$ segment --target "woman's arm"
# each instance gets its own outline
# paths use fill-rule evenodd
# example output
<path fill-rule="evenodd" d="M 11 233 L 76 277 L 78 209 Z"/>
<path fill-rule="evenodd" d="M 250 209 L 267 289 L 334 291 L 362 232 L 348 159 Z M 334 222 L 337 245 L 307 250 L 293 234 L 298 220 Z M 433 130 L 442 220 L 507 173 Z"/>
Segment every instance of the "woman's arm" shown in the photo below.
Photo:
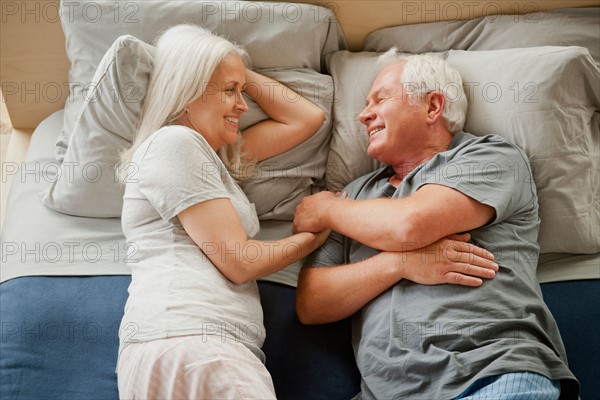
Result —
<path fill-rule="evenodd" d="M 250 70 L 246 68 L 246 84 L 245 91 L 263 110 L 270 118 L 246 129 L 242 133 L 244 139 L 243 146 L 243 154 L 244 158 L 253 160 L 258 162 L 282 153 L 305 141 L 317 131 L 325 119 L 325 112 L 319 107 L 277 81 Z"/>
<path fill-rule="evenodd" d="M 187 233 L 203 252 L 227 279 L 235 283 L 240 284 L 273 273 L 306 256 L 322 244 L 328 236 L 329 231 L 324 231 L 316 234 L 305 232 L 293 235 L 277 241 L 261 241 L 248 239 L 237 213 L 228 198 L 219 198 L 199 203 L 186 209 L 178 215 L 179 219 Z"/>

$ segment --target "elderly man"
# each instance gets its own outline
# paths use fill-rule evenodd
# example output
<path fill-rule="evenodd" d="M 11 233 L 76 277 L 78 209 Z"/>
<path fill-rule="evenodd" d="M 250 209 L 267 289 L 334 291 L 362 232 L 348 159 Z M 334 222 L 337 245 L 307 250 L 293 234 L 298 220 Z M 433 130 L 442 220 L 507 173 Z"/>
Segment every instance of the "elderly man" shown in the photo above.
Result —
<path fill-rule="evenodd" d="M 463 131 L 467 104 L 464 92 L 458 101 L 449 101 L 443 89 L 462 87 L 461 76 L 444 61 L 433 56 L 411 56 L 392 60 L 376 77 L 359 120 L 367 127 L 369 156 L 390 165 L 356 180 L 344 189 L 348 196 L 324 192 L 306 198 L 298 207 L 294 223 L 296 231 L 334 230 L 327 242 L 306 261 L 298 283 L 297 312 L 302 322 L 310 324 L 330 322 L 353 316 L 353 345 L 362 380 L 359 398 L 374 399 L 539 399 L 577 398 L 579 384 L 566 365 L 565 351 L 555 321 L 543 301 L 535 273 L 539 247 L 536 243 L 539 223 L 536 190 L 525 153 L 498 136 L 476 137 Z M 406 258 L 407 250 L 421 249 L 427 258 L 437 251 L 429 247 L 447 236 L 470 231 L 472 242 L 493 252 L 499 269 L 494 279 L 481 281 L 475 271 L 485 264 L 466 262 L 462 271 L 444 275 L 434 266 Z"/>

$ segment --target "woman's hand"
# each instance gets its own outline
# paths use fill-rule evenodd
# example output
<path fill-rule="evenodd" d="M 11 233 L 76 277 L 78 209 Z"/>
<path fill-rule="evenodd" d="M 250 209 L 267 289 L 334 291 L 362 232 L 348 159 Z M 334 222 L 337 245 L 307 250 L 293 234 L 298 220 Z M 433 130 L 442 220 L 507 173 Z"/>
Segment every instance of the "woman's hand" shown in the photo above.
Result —
<path fill-rule="evenodd" d="M 325 119 L 325 112 L 319 107 L 279 82 L 251 70 L 247 69 L 245 74 L 246 80 L 245 91 L 251 99 L 255 101 L 270 118 L 253 125 L 242 132 L 244 140 L 242 153 L 246 159 L 250 159 L 258 162 L 282 153 L 305 141 L 317 131 Z"/>
<path fill-rule="evenodd" d="M 328 230 L 315 233 L 303 232 L 277 240 L 265 241 L 249 239 L 246 234 L 234 206 L 228 198 L 217 198 L 198 203 L 179 213 L 178 217 L 185 231 L 220 272 L 229 280 L 238 284 L 259 278 L 282 269 L 290 264 L 307 256 L 313 251 L 324 243 L 329 234 Z"/>
<path fill-rule="evenodd" d="M 331 230 L 329 229 L 325 229 L 315 234 L 317 242 L 317 247 L 319 247 L 323 245 L 329 236 L 331 232 Z"/>
<path fill-rule="evenodd" d="M 423 285 L 455 284 L 476 287 L 482 285 L 484 279 L 492 279 L 500 267 L 493 261 L 494 257 L 490 252 L 475 245 L 468 243 L 470 237 L 469 233 L 460 235 L 454 235 L 440 240 L 426 247 L 402 252 L 391 252 L 387 253 L 403 265 L 404 270 L 402 274 L 403 278 Z"/>

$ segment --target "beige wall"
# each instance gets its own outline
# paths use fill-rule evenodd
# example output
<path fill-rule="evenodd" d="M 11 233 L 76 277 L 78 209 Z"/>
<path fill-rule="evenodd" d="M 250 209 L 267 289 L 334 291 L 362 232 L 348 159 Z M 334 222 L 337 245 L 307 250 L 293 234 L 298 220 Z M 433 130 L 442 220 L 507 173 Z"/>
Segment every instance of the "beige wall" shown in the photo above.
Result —
<path fill-rule="evenodd" d="M 600 6 L 600 0 L 582 1 L 578 0 L 567 1 L 555 0 L 531 1 L 518 1 L 504 0 L 490 1 L 486 0 L 476 1 L 471 0 L 463 1 L 444 0 L 428 1 L 398 1 L 382 0 L 362 1 L 358 0 L 322 1 L 306 1 L 332 8 L 340 21 L 342 28 L 352 50 L 357 51 L 362 47 L 362 42 L 368 33 L 383 27 L 449 20 L 465 20 L 484 16 L 500 14 L 523 14 L 559 8 Z"/>
<path fill-rule="evenodd" d="M 58 15 L 58 0 L 17 1 L 0 0 L 1 11 L 0 38 L 0 81 L 6 97 L 8 109 L 14 128 L 33 129 L 42 119 L 63 106 L 68 95 L 67 78 L 69 63 L 65 51 L 64 38 Z M 445 1 L 337 0 L 303 1 L 329 7 L 337 17 L 352 50 L 360 50 L 364 38 L 369 32 L 382 27 L 423 22 L 431 22 L 450 19 L 467 19 L 500 13 L 509 14 L 519 14 L 565 7 L 600 6 L 600 0 L 583 0 L 561 1 L 552 0 L 524 1 L 508 0 L 486 1 Z"/>

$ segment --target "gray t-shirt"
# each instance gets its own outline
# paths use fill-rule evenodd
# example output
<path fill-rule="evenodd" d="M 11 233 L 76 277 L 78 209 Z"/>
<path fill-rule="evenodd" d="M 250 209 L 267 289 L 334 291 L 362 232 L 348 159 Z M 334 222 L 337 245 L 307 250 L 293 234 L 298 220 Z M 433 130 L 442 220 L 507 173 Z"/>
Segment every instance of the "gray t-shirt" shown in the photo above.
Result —
<path fill-rule="evenodd" d="M 144 142 L 136 152 L 128 169 L 130 176 L 126 185 L 122 217 L 122 225 L 130 250 L 128 264 L 131 268 L 132 280 L 120 330 L 121 348 L 131 343 L 178 336 L 208 334 L 221 336 L 223 340 L 235 340 L 244 343 L 264 362 L 264 355 L 260 349 L 264 341 L 265 331 L 257 286 L 255 280 L 238 286 L 225 278 L 184 230 L 177 215 L 192 205 L 215 198 L 226 198 L 230 199 L 248 236 L 253 237 L 260 228 L 254 207 L 227 171 L 223 163 L 200 134 L 183 126 L 168 126 L 157 131 Z"/>
<path fill-rule="evenodd" d="M 555 321 L 544 303 L 535 272 L 539 250 L 537 240 L 539 220 L 536 191 L 526 156 L 519 149 L 497 136 L 478 137 L 462 132 L 455 135 L 449 149 L 417 167 L 396 188 L 387 181 L 395 172 L 388 166 L 354 181 L 344 190 L 354 199 L 407 197 L 426 184 L 438 184 L 453 188 L 496 210 L 495 221 L 471 232 L 473 242 L 493 253 L 500 269 L 495 278 L 484 282 L 479 288 L 450 285 L 425 286 L 403 279 L 370 302 L 353 316 L 353 344 L 362 379 L 362 397 L 369 399 L 449 399 L 458 395 L 477 379 L 508 372 L 533 371 L 553 379 L 563 379 L 563 391 L 577 390 L 578 385 L 566 364 L 566 353 Z M 305 266 L 330 266 L 357 262 L 379 253 L 374 249 L 334 232 L 323 247 L 306 259 Z"/>

